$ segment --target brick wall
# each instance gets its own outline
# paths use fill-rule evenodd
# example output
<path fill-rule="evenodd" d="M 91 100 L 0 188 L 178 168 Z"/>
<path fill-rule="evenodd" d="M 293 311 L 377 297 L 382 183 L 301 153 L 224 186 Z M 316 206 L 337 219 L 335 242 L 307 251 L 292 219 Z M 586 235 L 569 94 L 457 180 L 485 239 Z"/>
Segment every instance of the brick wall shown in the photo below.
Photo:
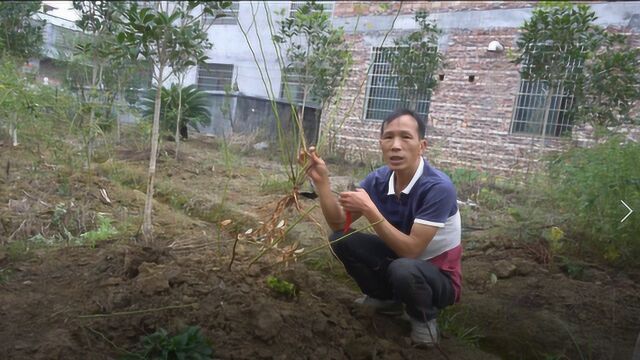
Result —
<path fill-rule="evenodd" d="M 443 72 L 445 76 L 432 95 L 428 123 L 427 137 L 429 144 L 427 157 L 437 164 L 448 168 L 462 167 L 497 173 L 525 172 L 537 166 L 540 155 L 560 150 L 572 144 L 588 145 L 593 143 L 589 127 L 582 126 L 574 129 L 572 138 L 560 138 L 513 134 L 509 133 L 516 95 L 518 91 L 520 78 L 517 66 L 509 61 L 507 54 L 516 47 L 517 28 L 481 29 L 449 29 L 446 34 L 447 44 L 445 52 L 447 67 Z M 323 119 L 325 129 L 331 124 L 335 126 L 341 125 L 335 140 L 337 146 L 346 152 L 348 158 L 355 160 L 379 157 L 378 142 L 380 122 L 363 120 L 366 90 L 366 78 L 371 56 L 372 39 L 381 39 L 384 35 L 384 31 L 370 32 L 348 35 L 355 62 L 345 88 L 339 97 L 337 106 L 325 109 Z M 506 48 L 500 53 L 487 52 L 486 47 L 493 40 L 499 41 Z M 348 13 L 356 5 L 347 3 L 336 3 L 336 9 Z M 442 2 L 443 6 L 466 6 L 465 2 Z M 488 2 L 473 2 L 475 7 L 489 6 Z M 402 34 L 395 31 L 390 34 L 390 39 Z M 473 82 L 468 81 L 469 74 L 476 76 Z M 521 3 L 496 4 L 514 6 Z M 374 3 L 371 7 L 380 6 Z"/>
<path fill-rule="evenodd" d="M 536 3 L 531 1 L 403 1 L 400 14 L 407 14 L 412 13 L 417 10 L 425 10 L 432 13 L 458 11 L 479 10 L 504 9 L 521 8 L 531 7 Z M 363 15 L 388 15 L 395 14 L 398 10 L 401 2 L 395 1 L 391 2 L 387 1 L 336 1 L 333 15 L 339 17 Z"/>

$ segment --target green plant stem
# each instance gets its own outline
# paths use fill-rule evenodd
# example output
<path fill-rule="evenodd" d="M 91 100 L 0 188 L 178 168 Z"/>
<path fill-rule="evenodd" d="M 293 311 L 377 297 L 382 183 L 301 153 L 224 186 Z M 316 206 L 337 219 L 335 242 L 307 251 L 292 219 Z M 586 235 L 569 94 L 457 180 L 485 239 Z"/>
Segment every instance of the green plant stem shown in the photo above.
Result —
<path fill-rule="evenodd" d="M 83 315 L 79 315 L 78 318 L 83 319 L 96 318 L 100 318 L 116 316 L 131 315 L 147 313 L 174 309 L 178 309 L 192 307 L 198 305 L 198 303 L 191 303 L 193 304 L 180 305 L 168 306 L 164 307 L 147 309 L 141 310 L 120 312 L 116 312 L 108 314 L 99 314 Z"/>
<path fill-rule="evenodd" d="M 102 333 L 90 327 L 85 326 L 82 328 L 84 328 L 95 334 L 99 336 L 106 342 L 112 346 L 112 347 L 121 352 L 124 353 L 129 356 L 135 356 L 141 359 L 143 359 L 142 357 L 125 349 L 118 346 L 110 340 Z"/>

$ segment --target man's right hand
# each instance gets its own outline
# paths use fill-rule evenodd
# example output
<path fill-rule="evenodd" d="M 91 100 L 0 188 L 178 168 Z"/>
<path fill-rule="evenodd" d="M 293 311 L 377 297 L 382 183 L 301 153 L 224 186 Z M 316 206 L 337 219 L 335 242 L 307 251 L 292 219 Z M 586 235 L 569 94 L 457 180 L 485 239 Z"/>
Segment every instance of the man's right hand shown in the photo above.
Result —
<path fill-rule="evenodd" d="M 305 172 L 307 176 L 311 179 L 316 186 L 328 184 L 329 180 L 329 173 L 328 169 L 324 160 L 317 155 L 315 147 L 309 147 L 308 151 L 301 151 L 299 155 L 299 161 L 301 165 L 306 165 Z"/>

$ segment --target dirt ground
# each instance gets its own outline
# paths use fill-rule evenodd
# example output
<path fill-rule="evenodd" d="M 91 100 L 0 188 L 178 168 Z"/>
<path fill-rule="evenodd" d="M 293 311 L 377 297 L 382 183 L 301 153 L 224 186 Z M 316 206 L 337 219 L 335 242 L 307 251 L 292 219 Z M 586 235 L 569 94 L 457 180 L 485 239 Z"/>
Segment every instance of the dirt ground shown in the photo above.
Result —
<path fill-rule="evenodd" d="M 579 281 L 554 267 L 537 263 L 530 252 L 507 239 L 492 237 L 481 231 L 464 232 L 463 301 L 448 311 L 443 340 L 439 349 L 412 349 L 406 320 L 373 314 L 352 305 L 358 293 L 326 248 L 287 266 L 277 263 L 282 253 L 275 250 L 249 266 L 262 244 L 246 231 L 268 223 L 278 201 L 286 195 L 277 185 L 283 180 L 281 166 L 247 146 L 235 148 L 226 158 L 218 140 L 201 136 L 184 143 L 179 161 L 173 160 L 172 143 L 167 143 L 158 163 L 157 200 L 154 206 L 155 245 L 148 248 L 134 238 L 144 203 L 144 176 L 147 162 L 143 151 L 125 145 L 114 150 L 112 159 L 97 165 L 91 176 L 75 173 L 23 148 L 0 147 L 0 164 L 5 170 L 0 177 L 0 319 L 0 357 L 8 359 L 113 359 L 136 349 L 141 337 L 164 327 L 172 334 L 190 325 L 198 325 L 213 344 L 216 359 L 552 359 L 629 359 L 640 327 L 640 277 L 637 272 L 624 272 L 593 264 L 585 267 Z M 323 228 L 305 219 L 288 234 L 286 243 L 309 249 L 325 243 Z M 77 246 L 71 241 L 97 224 L 98 214 L 107 214 L 121 231 L 108 240 Z M 294 283 L 300 291 L 294 299 L 281 296 L 265 285 L 270 274 Z M 44 245 L 33 240 L 40 233 L 46 240 L 63 229 L 69 232 L 66 242 Z M 300 199 L 300 203 L 316 220 L 321 218 L 314 200 Z M 281 214 L 288 226 L 301 214 L 292 208 Z M 354 175 L 350 166 L 334 165 L 346 181 Z M 233 245 L 239 233 L 241 238 L 236 247 L 233 265 L 229 268 Z M 105 190 L 112 204 L 101 199 L 100 188 Z M 223 227 L 220 221 L 229 219 L 232 223 Z M 479 346 L 473 346 L 471 339 L 479 339 Z"/>

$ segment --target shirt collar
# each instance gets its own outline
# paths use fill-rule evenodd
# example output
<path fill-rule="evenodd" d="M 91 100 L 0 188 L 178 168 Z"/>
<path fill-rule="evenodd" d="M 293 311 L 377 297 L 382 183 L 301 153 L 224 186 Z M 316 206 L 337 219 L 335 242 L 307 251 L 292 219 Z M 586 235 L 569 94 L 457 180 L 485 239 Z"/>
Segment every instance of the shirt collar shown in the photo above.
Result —
<path fill-rule="evenodd" d="M 422 157 L 419 165 L 413 177 L 410 182 L 401 192 L 408 195 L 413 187 L 417 181 L 422 175 L 424 171 L 424 160 Z M 391 175 L 389 182 L 389 186 L 387 195 L 395 195 L 395 170 Z"/>

